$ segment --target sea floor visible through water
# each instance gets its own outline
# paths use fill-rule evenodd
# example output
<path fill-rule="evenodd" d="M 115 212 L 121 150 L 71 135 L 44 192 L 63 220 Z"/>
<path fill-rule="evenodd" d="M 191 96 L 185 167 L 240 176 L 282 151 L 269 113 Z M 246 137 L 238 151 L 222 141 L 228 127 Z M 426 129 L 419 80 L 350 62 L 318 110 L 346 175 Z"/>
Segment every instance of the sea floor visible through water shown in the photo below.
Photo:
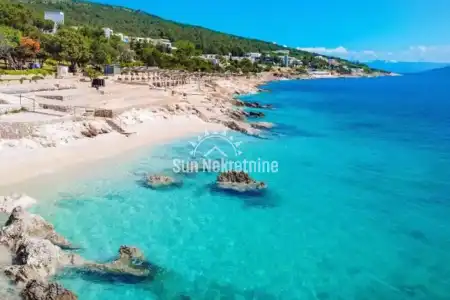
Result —
<path fill-rule="evenodd" d="M 41 201 L 33 210 L 55 224 L 57 230 L 81 248 L 79 254 L 97 261 L 112 261 L 121 245 L 133 245 L 142 249 L 149 261 L 169 271 L 156 281 L 131 282 L 125 278 L 103 276 L 65 271 L 55 279 L 74 292 L 83 300 L 98 299 L 268 299 L 368 299 L 408 299 L 439 300 L 450 299 L 450 198 L 450 138 L 443 114 L 448 103 L 425 104 L 447 96 L 444 89 L 434 89 L 435 97 L 420 92 L 421 86 L 410 83 L 418 78 L 383 78 L 284 82 L 272 83 L 266 86 L 270 92 L 243 98 L 274 104 L 275 110 L 266 110 L 266 120 L 278 125 L 261 139 L 230 132 L 225 140 L 210 139 L 202 145 L 204 154 L 215 146 L 228 156 L 239 154 L 235 159 L 278 161 L 278 173 L 251 173 L 254 178 L 268 183 L 266 192 L 258 195 L 226 193 L 213 187 L 217 174 L 203 173 L 187 176 L 175 175 L 184 183 L 179 187 L 161 190 L 151 190 L 141 183 L 146 173 L 171 173 L 174 158 L 189 158 L 194 147 L 204 136 L 188 138 L 166 145 L 140 150 L 121 159 L 92 166 L 96 175 L 84 175 L 40 185 L 34 195 Z M 231 136 L 236 151 L 228 142 Z"/>

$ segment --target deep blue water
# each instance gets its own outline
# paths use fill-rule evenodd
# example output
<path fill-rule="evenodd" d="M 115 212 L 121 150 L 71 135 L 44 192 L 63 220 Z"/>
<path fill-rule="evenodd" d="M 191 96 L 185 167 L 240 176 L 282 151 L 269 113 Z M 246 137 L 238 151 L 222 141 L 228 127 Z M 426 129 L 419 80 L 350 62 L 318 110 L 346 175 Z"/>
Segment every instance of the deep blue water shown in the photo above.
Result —
<path fill-rule="evenodd" d="M 211 186 L 216 174 L 201 174 L 179 178 L 184 182 L 181 187 L 159 191 L 146 188 L 140 182 L 144 172 L 170 172 L 173 158 L 187 158 L 192 148 L 188 141 L 197 141 L 195 137 L 153 149 L 143 149 L 128 158 L 126 162 L 105 164 L 103 174 L 56 186 L 36 210 L 55 224 L 57 229 L 83 248 L 79 253 L 91 259 L 106 261 L 114 258 L 120 245 L 135 245 L 142 249 L 150 261 L 168 270 L 166 274 L 154 282 L 95 276 L 67 271 L 56 278 L 83 299 L 184 299 L 180 295 L 189 296 L 193 299 L 352 299 L 359 300 L 399 299 L 450 300 L 450 91 L 447 86 L 450 78 L 427 75 L 416 75 L 392 78 L 312 80 L 275 82 L 265 86 L 271 92 L 243 97 L 249 100 L 275 104 L 276 110 L 266 111 L 266 119 L 278 126 L 266 135 L 267 139 L 258 139 L 232 133 L 234 141 L 240 141 L 241 159 L 277 160 L 279 173 L 253 173 L 254 178 L 267 182 L 268 190 L 262 195 L 237 195 L 218 191 Z M 212 141 L 204 147 L 221 142 Z"/>

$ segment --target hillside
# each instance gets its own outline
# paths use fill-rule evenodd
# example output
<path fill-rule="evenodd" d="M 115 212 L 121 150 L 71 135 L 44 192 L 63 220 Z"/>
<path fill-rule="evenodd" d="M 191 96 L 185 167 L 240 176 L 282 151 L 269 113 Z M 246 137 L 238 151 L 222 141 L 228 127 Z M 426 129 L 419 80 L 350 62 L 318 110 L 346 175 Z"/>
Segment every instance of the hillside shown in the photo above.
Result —
<path fill-rule="evenodd" d="M 197 26 L 188 25 L 166 20 L 139 10 L 133 10 L 128 8 L 81 1 L 61 1 L 29 0 L 15 1 L 20 2 L 38 12 L 43 14 L 44 10 L 60 10 L 65 12 L 65 24 L 70 26 L 85 25 L 103 27 L 110 27 L 116 32 L 120 32 L 132 36 L 163 38 L 174 40 L 189 40 L 196 44 L 197 48 L 203 49 L 205 53 L 215 53 L 226 54 L 230 52 L 242 52 L 259 51 L 283 49 L 282 47 L 274 44 L 254 39 L 248 39 L 219 32 L 207 29 Z"/>
<path fill-rule="evenodd" d="M 72 0 L 64 1 L 28 0 L 14 0 L 22 3 L 37 13 L 43 14 L 44 10 L 60 10 L 65 12 L 65 25 L 74 26 L 86 25 L 98 27 L 110 27 L 116 32 L 121 32 L 127 35 L 133 36 L 163 38 L 167 38 L 173 41 L 182 40 L 192 41 L 195 44 L 197 49 L 201 49 L 205 53 L 226 54 L 231 53 L 236 56 L 240 56 L 244 53 L 249 52 L 260 52 L 284 49 L 282 46 L 267 42 L 255 39 L 245 38 L 216 31 L 197 26 L 183 24 L 163 19 L 159 17 L 140 10 L 133 10 L 128 8 L 95 3 L 83 1 L 76 1 Z M 295 57 L 301 57 L 310 60 L 317 54 L 298 50 L 291 48 L 291 55 Z M 362 67 L 362 64 L 355 64 L 339 59 L 344 64 L 357 67 Z"/>
<path fill-rule="evenodd" d="M 425 71 L 417 74 L 424 74 L 436 76 L 446 77 L 450 77 L 450 66 L 446 66 L 448 67 L 444 67 L 436 69 Z"/>

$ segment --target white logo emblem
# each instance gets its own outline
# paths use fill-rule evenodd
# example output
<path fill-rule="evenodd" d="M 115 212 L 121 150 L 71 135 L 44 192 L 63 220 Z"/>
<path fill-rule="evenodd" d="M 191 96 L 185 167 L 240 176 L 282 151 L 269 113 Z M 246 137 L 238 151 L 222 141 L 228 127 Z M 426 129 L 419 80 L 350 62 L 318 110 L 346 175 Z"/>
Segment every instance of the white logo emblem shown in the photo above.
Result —
<path fill-rule="evenodd" d="M 204 135 L 198 136 L 196 142 L 189 142 L 193 149 L 190 153 L 192 157 L 196 157 L 197 155 L 201 155 L 202 157 L 207 158 L 211 155 L 215 153 L 219 154 L 223 157 L 228 158 L 227 153 L 233 153 L 235 157 L 239 156 L 243 153 L 238 149 L 243 142 L 237 141 L 239 142 L 234 141 L 234 137 L 228 135 L 228 131 L 218 132 L 214 132 L 210 133 L 205 130 Z M 221 141 L 221 147 L 214 143 L 212 147 L 204 142 L 215 139 L 215 140 Z M 202 147 L 204 150 L 206 147 L 206 151 L 201 151 Z M 231 148 L 227 152 L 225 148 Z"/>

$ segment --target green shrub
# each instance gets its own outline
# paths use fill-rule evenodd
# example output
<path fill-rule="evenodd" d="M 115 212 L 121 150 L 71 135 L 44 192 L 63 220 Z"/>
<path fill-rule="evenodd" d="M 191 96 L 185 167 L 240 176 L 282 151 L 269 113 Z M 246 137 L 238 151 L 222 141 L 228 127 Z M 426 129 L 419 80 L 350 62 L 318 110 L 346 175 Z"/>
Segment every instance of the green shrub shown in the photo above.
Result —
<path fill-rule="evenodd" d="M 24 107 L 19 108 L 21 109 L 14 109 L 7 112 L 4 114 L 14 114 L 22 112 L 24 112 L 28 111 L 28 109 Z"/>
<path fill-rule="evenodd" d="M 53 70 L 45 69 L 27 69 L 25 70 L 0 70 L 0 74 L 3 75 L 40 75 L 45 76 L 50 75 L 55 72 L 51 71 Z"/>
<path fill-rule="evenodd" d="M 102 73 L 95 69 L 91 67 L 88 67 L 84 69 L 84 75 L 90 78 L 90 79 L 94 79 L 99 77 L 103 75 Z"/>

